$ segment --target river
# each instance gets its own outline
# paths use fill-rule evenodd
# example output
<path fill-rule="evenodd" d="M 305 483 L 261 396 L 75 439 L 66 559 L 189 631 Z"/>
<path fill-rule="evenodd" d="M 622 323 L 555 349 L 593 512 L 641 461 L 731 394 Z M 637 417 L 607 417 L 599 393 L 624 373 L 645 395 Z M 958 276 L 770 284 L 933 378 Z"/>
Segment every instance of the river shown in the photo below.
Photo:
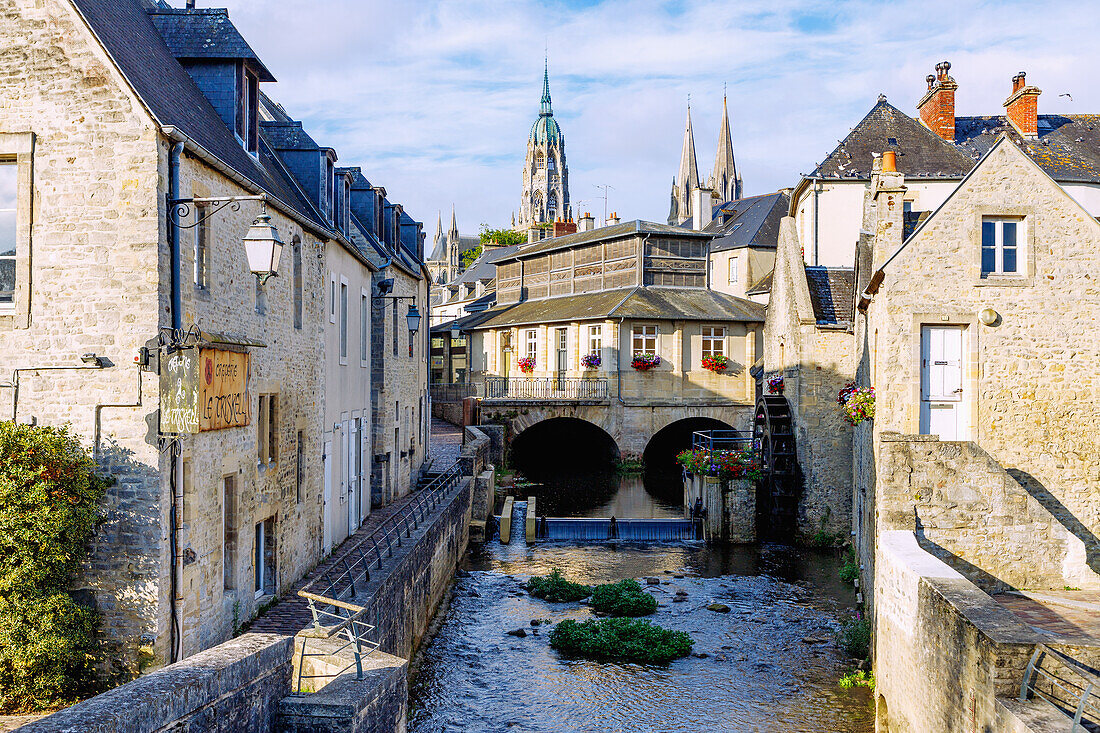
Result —
<path fill-rule="evenodd" d="M 568 731 L 709 732 L 714 731 L 872 731 L 874 727 L 869 695 L 864 689 L 843 690 L 836 681 L 853 664 L 833 642 L 840 620 L 850 614 L 854 594 L 837 579 L 838 560 L 833 553 L 801 550 L 779 545 L 715 548 L 696 543 L 654 545 L 538 543 L 529 547 L 521 540 L 505 546 L 495 539 L 469 552 L 434 638 L 423 646 L 414 662 L 409 705 L 409 733 L 497 731 L 556 733 Z M 522 587 L 527 578 L 559 567 L 569 579 L 592 584 L 628 578 L 657 578 L 660 584 L 648 587 L 660 601 L 654 623 L 691 633 L 694 655 L 661 667 L 565 659 L 548 646 L 551 625 L 567 618 L 582 619 L 591 615 L 585 605 L 548 603 L 529 596 Z M 632 476 L 591 491 L 591 496 L 554 501 L 554 489 L 523 490 L 539 496 L 539 514 L 570 516 L 670 517 L 683 515 L 672 497 Z M 728 614 L 706 609 L 712 602 L 730 606 Z M 687 591 L 687 601 L 673 602 L 677 590 Z M 506 633 L 522 628 L 528 636 L 521 638 Z"/>

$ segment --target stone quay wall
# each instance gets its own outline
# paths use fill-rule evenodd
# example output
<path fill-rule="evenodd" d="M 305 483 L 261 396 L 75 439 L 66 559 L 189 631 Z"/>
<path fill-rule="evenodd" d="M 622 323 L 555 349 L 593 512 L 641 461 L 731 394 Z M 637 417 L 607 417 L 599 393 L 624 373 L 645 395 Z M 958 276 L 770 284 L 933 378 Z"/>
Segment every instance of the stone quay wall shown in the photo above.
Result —
<path fill-rule="evenodd" d="M 756 542 L 756 490 L 753 482 L 745 480 L 720 481 L 716 478 L 688 474 L 684 484 L 685 517 L 690 518 L 692 509 L 701 497 L 705 514 L 703 522 L 704 539 L 709 543 L 745 544 Z"/>
<path fill-rule="evenodd" d="M 150 733 L 154 731 L 199 730 L 215 733 L 267 733 L 274 730 L 278 702 L 290 690 L 292 638 L 280 635 L 251 633 L 243 635 L 20 728 L 25 733 Z"/>
<path fill-rule="evenodd" d="M 923 547 L 989 593 L 1008 589 L 1059 590 L 1066 586 L 1095 588 L 1097 577 L 1086 561 L 1100 553 L 1096 538 L 1085 532 L 1075 534 L 1073 517 L 1041 502 L 1043 495 L 1011 474 L 974 442 L 943 442 L 935 436 L 886 433 L 880 435 L 878 475 L 878 511 L 881 528 L 915 531 Z"/>

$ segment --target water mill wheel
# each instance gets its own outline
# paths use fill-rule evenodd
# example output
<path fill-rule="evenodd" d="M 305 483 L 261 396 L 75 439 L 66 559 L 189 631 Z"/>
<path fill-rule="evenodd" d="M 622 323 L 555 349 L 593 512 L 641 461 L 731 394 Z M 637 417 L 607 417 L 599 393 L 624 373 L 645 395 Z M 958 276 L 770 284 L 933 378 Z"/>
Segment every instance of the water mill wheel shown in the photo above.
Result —
<path fill-rule="evenodd" d="M 753 425 L 753 444 L 762 454 L 764 474 L 757 493 L 758 533 L 762 538 L 791 538 L 797 527 L 797 513 L 801 482 L 796 453 L 795 438 L 789 403 L 783 395 L 768 394 L 761 397 L 757 405 Z"/>

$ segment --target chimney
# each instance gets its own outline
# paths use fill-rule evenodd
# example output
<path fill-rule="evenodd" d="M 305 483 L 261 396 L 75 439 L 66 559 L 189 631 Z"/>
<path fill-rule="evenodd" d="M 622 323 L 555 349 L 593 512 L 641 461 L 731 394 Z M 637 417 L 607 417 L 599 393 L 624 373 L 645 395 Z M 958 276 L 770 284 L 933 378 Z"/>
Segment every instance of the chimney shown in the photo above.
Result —
<path fill-rule="evenodd" d="M 585 212 L 579 219 L 579 231 L 584 232 L 593 230 L 595 227 L 595 221 L 593 216 L 589 212 Z"/>
<path fill-rule="evenodd" d="M 693 210 L 693 229 L 697 230 L 701 230 L 713 220 L 713 194 L 712 189 L 698 187 L 692 192 L 693 198 L 692 204 Z"/>
<path fill-rule="evenodd" d="M 870 231 L 869 223 L 873 223 L 874 239 L 873 259 L 874 267 L 880 267 L 886 258 L 900 247 L 903 239 L 903 219 L 905 186 L 903 174 L 896 170 L 896 155 L 894 151 L 887 150 L 875 158 L 868 195 L 872 207 L 870 211 L 872 222 L 865 222 L 865 227 Z"/>
<path fill-rule="evenodd" d="M 927 76 L 928 90 L 916 106 L 923 123 L 933 132 L 945 140 L 954 142 L 955 132 L 955 91 L 958 85 L 949 74 L 951 66 L 950 62 L 944 61 L 936 65 L 936 74 Z"/>
<path fill-rule="evenodd" d="M 578 228 L 576 223 L 558 220 L 554 222 L 553 231 L 553 236 L 557 237 L 566 235 L 576 233 Z"/>
<path fill-rule="evenodd" d="M 1021 71 L 1012 78 L 1012 92 L 1004 104 L 1006 111 L 1006 116 L 1016 129 L 1025 137 L 1037 137 L 1037 99 L 1041 91 L 1038 87 L 1027 85 L 1025 72 Z"/>
<path fill-rule="evenodd" d="M 606 226 L 611 226 L 616 225 L 620 223 L 620 219 L 616 212 L 612 212 L 608 218 L 605 223 Z"/>

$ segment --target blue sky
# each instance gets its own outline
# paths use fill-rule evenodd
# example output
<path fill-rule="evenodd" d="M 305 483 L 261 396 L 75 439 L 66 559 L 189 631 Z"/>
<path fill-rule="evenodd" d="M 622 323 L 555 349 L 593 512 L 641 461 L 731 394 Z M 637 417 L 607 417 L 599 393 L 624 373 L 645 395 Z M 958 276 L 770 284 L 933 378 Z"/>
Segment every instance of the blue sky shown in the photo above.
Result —
<path fill-rule="evenodd" d="M 622 0 L 556 2 L 467 0 L 384 2 L 372 0 L 226 0 L 232 18 L 279 81 L 266 89 L 324 145 L 335 147 L 343 165 L 358 165 L 434 234 L 437 210 L 447 218 L 453 202 L 463 233 L 475 233 L 480 224 L 504 227 L 519 204 L 521 171 L 528 132 L 538 112 L 544 48 L 548 49 L 554 110 L 565 134 L 574 208 L 603 212 L 596 185 L 610 184 L 609 207 L 623 217 L 665 221 L 671 181 L 678 164 L 687 98 L 690 93 L 700 172 L 712 169 L 720 120 L 723 84 L 727 85 L 735 151 L 748 196 L 794 185 L 870 110 L 880 92 L 911 115 L 936 62 L 951 60 L 959 114 L 999 114 L 1017 70 L 1042 89 L 1040 113 L 1100 112 L 1099 52 L 1094 38 L 1100 14 L 1092 2 L 798 2 L 794 0 L 646 2 Z"/>

